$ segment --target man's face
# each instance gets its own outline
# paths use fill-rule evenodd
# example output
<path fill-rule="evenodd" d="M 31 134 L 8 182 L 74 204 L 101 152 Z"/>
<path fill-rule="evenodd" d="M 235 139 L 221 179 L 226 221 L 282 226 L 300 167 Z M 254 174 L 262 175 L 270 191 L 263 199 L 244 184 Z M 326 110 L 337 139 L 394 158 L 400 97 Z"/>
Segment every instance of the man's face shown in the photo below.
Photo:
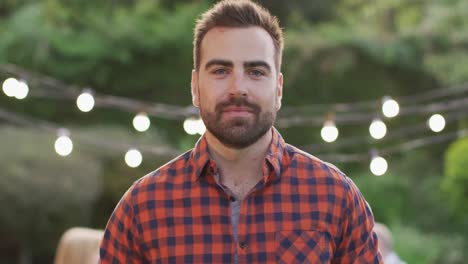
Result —
<path fill-rule="evenodd" d="M 201 43 L 201 58 L 199 71 L 192 71 L 192 94 L 193 104 L 200 109 L 200 113 L 209 133 L 215 136 L 220 142 L 229 147 L 236 148 L 244 148 L 254 143 L 272 127 L 281 104 L 282 92 L 282 75 L 276 71 L 274 59 L 275 50 L 272 39 L 266 31 L 259 27 L 237 28 L 216 27 L 208 31 Z"/>

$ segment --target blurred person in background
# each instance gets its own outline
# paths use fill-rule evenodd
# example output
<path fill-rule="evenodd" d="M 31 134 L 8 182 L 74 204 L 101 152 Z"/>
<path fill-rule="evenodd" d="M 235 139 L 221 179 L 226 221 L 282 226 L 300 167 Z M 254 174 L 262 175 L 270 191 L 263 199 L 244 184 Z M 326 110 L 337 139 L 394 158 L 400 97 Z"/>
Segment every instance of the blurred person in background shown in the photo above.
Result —
<path fill-rule="evenodd" d="M 283 89 L 283 76 L 280 70 L 283 46 L 282 31 L 276 18 L 265 9 L 252 1 L 241 0 L 237 1 L 222 1 L 202 15 L 195 28 L 194 45 L 194 64 L 191 86 L 193 104 L 198 107 L 207 130 L 192 149 L 135 182 L 124 195 L 109 219 L 100 249 L 101 263 L 343 263 L 382 263 L 377 247 L 377 239 L 373 231 L 373 216 L 364 198 L 350 178 L 335 167 L 286 143 L 273 125 L 281 103 Z"/>
<path fill-rule="evenodd" d="M 406 264 L 406 262 L 402 261 L 399 257 L 394 251 L 393 244 L 393 240 L 392 235 L 390 231 L 387 226 L 381 223 L 375 223 L 374 230 L 374 231 L 377 235 L 378 239 L 378 247 L 385 264 Z"/>
<path fill-rule="evenodd" d="M 62 236 L 59 242 L 55 256 L 54 264 L 94 264 L 98 263 L 99 257 L 99 243 L 103 237 L 103 232 L 104 231 L 81 227 L 75 227 L 66 231 Z"/>

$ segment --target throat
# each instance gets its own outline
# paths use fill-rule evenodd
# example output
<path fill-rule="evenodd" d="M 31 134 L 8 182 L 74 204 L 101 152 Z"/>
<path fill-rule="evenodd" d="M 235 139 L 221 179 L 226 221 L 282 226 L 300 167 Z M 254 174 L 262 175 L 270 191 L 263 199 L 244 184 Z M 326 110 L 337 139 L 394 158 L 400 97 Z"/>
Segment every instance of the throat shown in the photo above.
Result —
<path fill-rule="evenodd" d="M 248 175 L 244 174 L 244 175 L 241 174 L 235 175 L 232 173 L 228 173 L 221 176 L 220 181 L 237 199 L 243 200 L 248 194 L 256 185 L 263 177 L 261 173 L 257 173 Z M 238 177 L 238 175 L 242 175 L 244 177 Z"/>

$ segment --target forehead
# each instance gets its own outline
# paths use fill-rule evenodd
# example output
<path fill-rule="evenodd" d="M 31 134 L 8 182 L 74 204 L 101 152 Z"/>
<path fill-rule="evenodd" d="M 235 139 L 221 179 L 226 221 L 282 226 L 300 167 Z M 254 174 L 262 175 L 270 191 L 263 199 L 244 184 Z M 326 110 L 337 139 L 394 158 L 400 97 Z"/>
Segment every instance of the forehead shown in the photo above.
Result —
<path fill-rule="evenodd" d="M 221 59 L 233 61 L 234 64 L 255 60 L 262 60 L 270 64 L 271 68 L 274 68 L 274 58 L 275 50 L 272 37 L 263 28 L 257 27 L 236 28 L 226 27 L 215 27 L 207 32 L 201 43 L 201 66 L 211 59 Z"/>

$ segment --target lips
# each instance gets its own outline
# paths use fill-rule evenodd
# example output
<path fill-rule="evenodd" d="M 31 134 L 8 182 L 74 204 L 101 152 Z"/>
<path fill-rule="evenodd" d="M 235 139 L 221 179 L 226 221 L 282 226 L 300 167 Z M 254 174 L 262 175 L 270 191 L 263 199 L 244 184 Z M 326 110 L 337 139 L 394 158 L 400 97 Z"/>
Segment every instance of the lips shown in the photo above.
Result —
<path fill-rule="evenodd" d="M 255 111 L 252 108 L 243 106 L 228 106 L 223 109 L 223 112 L 243 113 L 247 112 L 252 113 Z"/>

